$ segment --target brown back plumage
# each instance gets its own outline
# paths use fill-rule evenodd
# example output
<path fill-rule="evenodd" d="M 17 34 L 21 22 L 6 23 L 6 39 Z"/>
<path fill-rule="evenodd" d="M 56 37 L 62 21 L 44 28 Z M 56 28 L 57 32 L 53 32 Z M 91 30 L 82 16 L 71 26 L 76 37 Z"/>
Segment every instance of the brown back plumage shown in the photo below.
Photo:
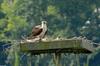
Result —
<path fill-rule="evenodd" d="M 36 36 L 40 34 L 41 33 L 43 29 L 41 28 L 33 28 L 32 31 L 32 36 Z"/>

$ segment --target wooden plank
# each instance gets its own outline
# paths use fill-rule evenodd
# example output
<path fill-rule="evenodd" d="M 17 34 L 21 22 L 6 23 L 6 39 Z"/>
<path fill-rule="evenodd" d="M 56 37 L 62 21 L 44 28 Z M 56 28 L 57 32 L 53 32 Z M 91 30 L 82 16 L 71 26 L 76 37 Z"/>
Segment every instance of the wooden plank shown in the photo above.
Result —
<path fill-rule="evenodd" d="M 48 41 L 44 41 L 33 43 L 26 43 L 20 44 L 21 50 L 22 51 L 26 52 L 30 52 L 34 54 L 47 53 L 59 53 L 57 52 L 62 53 L 90 53 L 94 51 L 93 45 L 91 45 L 89 41 L 81 39 L 68 39 L 64 40 L 60 40 Z"/>

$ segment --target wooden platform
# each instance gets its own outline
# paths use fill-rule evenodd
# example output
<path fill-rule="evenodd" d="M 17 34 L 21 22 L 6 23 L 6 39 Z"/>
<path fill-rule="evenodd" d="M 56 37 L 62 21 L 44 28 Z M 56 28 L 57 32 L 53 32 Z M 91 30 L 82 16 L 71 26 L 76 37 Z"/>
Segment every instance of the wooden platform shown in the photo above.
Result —
<path fill-rule="evenodd" d="M 21 51 L 26 52 L 31 52 L 33 54 L 50 53 L 92 53 L 94 50 L 94 48 L 92 44 L 89 44 L 91 43 L 87 40 L 83 39 L 67 39 L 63 40 L 58 40 L 48 41 L 44 41 L 33 43 L 21 43 L 20 46 Z"/>

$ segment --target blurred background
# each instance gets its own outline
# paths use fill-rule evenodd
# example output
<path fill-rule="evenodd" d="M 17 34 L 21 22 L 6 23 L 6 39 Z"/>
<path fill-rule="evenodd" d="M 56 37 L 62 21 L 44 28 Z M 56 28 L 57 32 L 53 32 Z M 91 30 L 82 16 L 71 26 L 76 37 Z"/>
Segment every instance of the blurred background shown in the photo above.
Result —
<path fill-rule="evenodd" d="M 82 36 L 94 42 L 99 44 L 100 42 L 100 0 L 0 0 L 0 42 L 0 65 L 13 66 L 28 66 L 29 64 L 30 63 L 26 60 L 29 60 L 28 55 L 27 53 L 21 53 L 17 46 L 14 46 L 9 49 L 7 45 L 6 48 L 4 45 L 8 43 L 4 42 L 7 40 L 21 40 L 22 38 L 22 36 L 26 36 L 30 34 L 31 31 L 33 26 L 40 24 L 42 20 L 46 20 L 48 23 L 48 30 L 47 37 L 54 38 L 58 37 L 59 36 L 63 38 L 69 38 Z M 97 51 L 88 56 L 89 55 L 81 54 L 79 56 L 79 66 L 100 66 L 100 58 L 99 60 L 100 54 L 100 48 L 97 48 Z M 52 54 L 47 54 L 45 55 L 32 56 L 32 66 L 55 66 L 52 60 Z M 75 55 L 73 54 L 69 54 L 65 53 L 67 54 L 62 54 L 62 58 L 61 60 L 62 66 L 77 66 L 76 63 Z M 14 42 L 14 43 L 12 42 L 12 44 L 18 44 Z M 6 40 L 5 41 L 2 42 L 2 40 Z"/>

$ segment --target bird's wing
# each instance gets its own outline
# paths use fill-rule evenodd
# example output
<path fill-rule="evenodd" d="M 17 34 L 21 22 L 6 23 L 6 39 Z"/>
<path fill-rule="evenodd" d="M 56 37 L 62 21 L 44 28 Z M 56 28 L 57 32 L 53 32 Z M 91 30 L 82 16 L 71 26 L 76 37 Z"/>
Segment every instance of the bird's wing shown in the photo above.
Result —
<path fill-rule="evenodd" d="M 40 35 L 40 38 L 44 38 L 47 33 L 47 27 L 44 27 Z"/>
<path fill-rule="evenodd" d="M 47 33 L 48 30 L 45 31 L 47 32 L 44 32 L 43 39 Z"/>
<path fill-rule="evenodd" d="M 32 36 L 38 36 L 43 30 L 44 29 L 37 27 L 39 28 L 36 27 L 32 29 Z"/>

